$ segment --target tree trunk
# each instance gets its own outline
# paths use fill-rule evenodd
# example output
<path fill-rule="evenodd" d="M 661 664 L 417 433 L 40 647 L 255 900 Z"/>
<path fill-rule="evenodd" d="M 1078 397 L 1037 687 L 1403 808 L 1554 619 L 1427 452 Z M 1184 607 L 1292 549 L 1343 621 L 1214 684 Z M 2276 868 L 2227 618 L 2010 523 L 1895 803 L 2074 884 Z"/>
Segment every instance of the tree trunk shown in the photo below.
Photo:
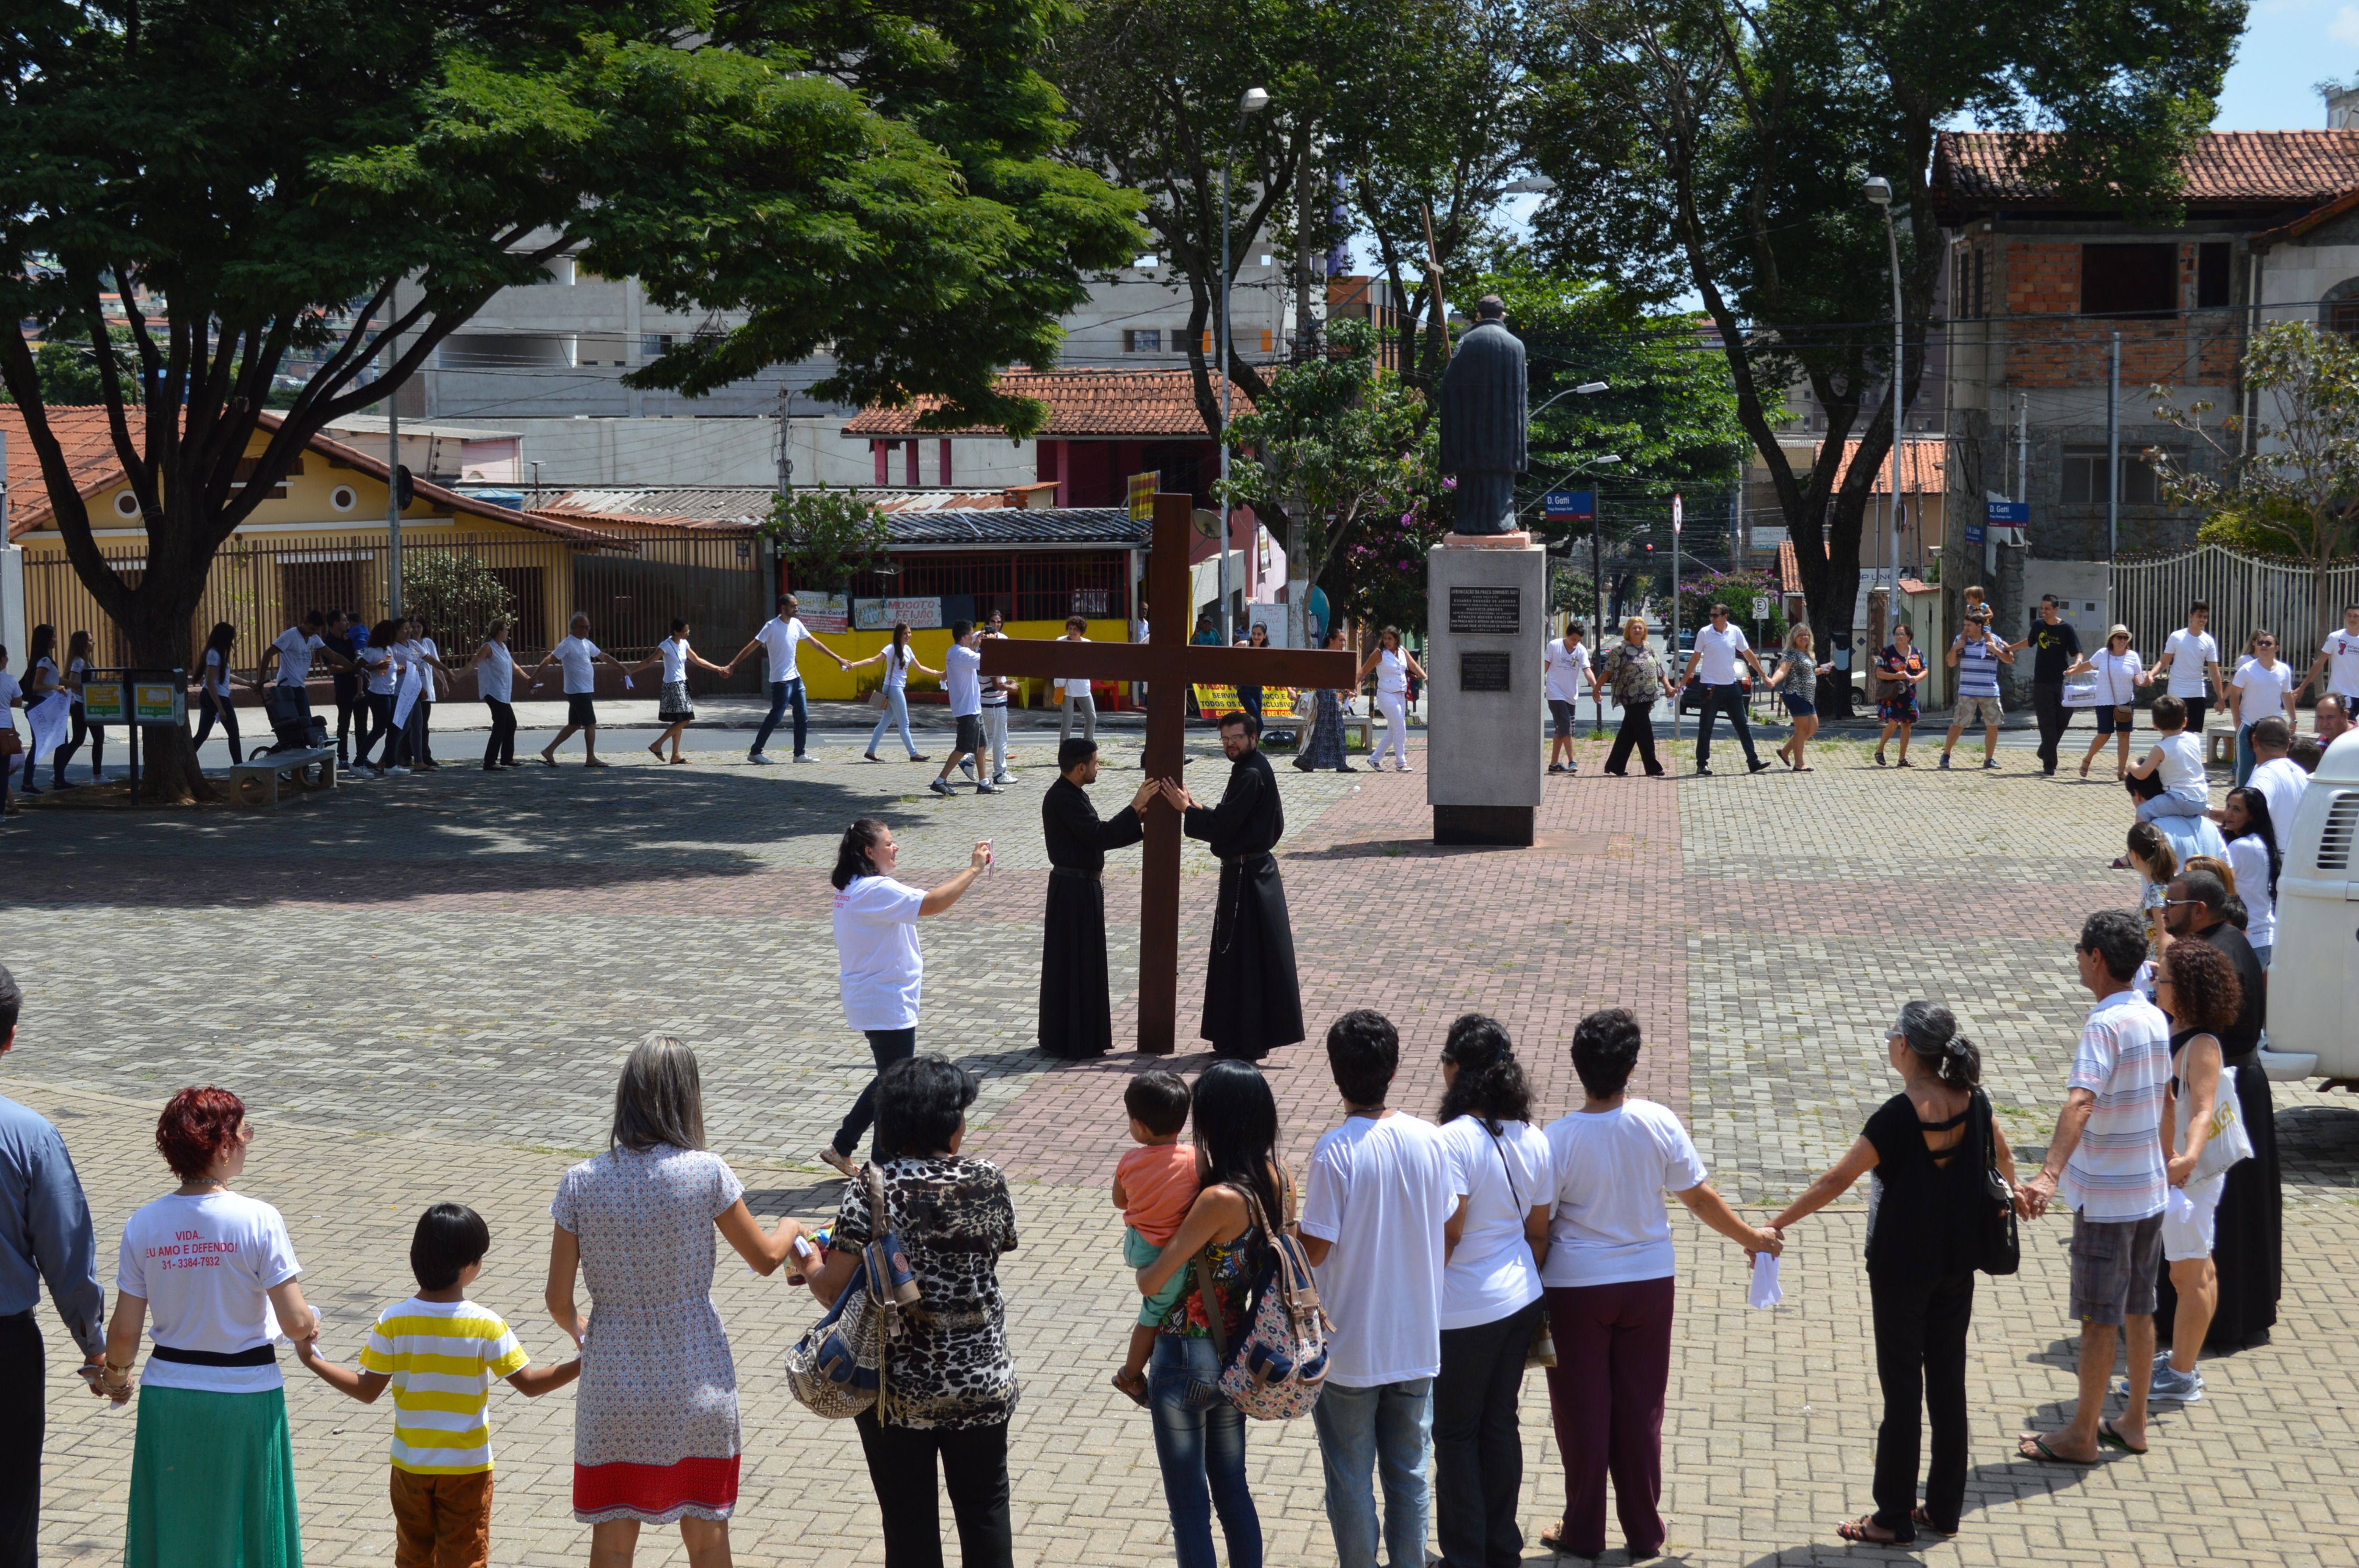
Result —
<path fill-rule="evenodd" d="M 191 733 L 184 725 L 149 724 L 141 726 L 140 798 L 143 804 L 178 804 L 217 801 L 220 794 L 202 777 Z M 144 593 L 134 595 L 131 612 L 121 623 L 136 668 L 147 670 L 181 670 L 185 680 L 190 619 L 194 606 L 166 601 Z"/>

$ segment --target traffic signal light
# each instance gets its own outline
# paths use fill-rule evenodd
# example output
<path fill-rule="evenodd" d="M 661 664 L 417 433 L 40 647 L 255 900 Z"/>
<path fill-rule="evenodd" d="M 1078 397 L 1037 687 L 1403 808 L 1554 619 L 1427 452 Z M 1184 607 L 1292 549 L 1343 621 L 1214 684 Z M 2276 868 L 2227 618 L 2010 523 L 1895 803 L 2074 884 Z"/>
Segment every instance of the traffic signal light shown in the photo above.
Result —
<path fill-rule="evenodd" d="M 394 496 L 399 507 L 406 511 L 415 500 L 415 484 L 411 471 L 404 465 L 397 465 L 393 479 Z"/>

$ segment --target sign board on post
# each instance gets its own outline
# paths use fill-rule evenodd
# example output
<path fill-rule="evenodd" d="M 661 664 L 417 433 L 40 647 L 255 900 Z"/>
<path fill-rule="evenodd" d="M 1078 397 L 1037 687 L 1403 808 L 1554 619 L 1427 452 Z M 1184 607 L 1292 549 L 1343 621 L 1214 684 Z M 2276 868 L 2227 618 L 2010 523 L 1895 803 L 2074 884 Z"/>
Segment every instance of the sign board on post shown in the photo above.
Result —
<path fill-rule="evenodd" d="M 839 633 L 849 630 L 849 605 L 846 594 L 840 593 L 799 594 L 798 615 L 805 623 L 807 629 L 814 633 Z"/>
<path fill-rule="evenodd" d="M 1593 489 L 1582 491 L 1551 491 L 1545 494 L 1543 503 L 1543 519 L 1553 522 L 1571 522 L 1594 521 L 1596 513 L 1595 501 L 1596 492 Z"/>
<path fill-rule="evenodd" d="M 1756 596 L 1752 601 L 1752 619 L 1757 622 L 1766 622 L 1772 617 L 1775 607 L 1771 599 L 1762 596 Z"/>
<path fill-rule="evenodd" d="M 84 717 L 88 723 L 100 725 L 112 724 L 119 725 L 131 723 L 131 695 L 129 684 L 118 678 L 102 679 L 92 676 L 85 678 L 83 692 Z"/>
<path fill-rule="evenodd" d="M 1986 528 L 1984 523 L 1968 522 L 1964 527 L 1964 542 L 1972 546 L 1981 546 L 1986 542 Z"/>
<path fill-rule="evenodd" d="M 1154 499 L 1159 485 L 1159 470 L 1129 476 L 1127 494 L 1130 519 L 1134 521 L 1151 523 L 1154 517 Z"/>
<path fill-rule="evenodd" d="M 134 721 L 143 724 L 185 723 L 185 687 L 179 679 L 160 680 L 136 678 L 131 683 Z"/>

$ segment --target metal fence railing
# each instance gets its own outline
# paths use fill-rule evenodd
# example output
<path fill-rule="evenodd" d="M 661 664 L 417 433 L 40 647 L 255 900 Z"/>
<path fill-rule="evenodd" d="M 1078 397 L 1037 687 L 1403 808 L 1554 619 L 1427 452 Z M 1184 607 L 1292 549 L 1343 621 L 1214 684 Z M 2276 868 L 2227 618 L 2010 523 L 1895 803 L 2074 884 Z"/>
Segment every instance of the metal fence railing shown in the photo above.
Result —
<path fill-rule="evenodd" d="M 669 633 L 674 617 L 690 621 L 698 648 L 720 661 L 746 643 L 769 613 L 771 593 L 753 535 L 714 531 L 634 530 L 594 544 L 552 537 L 405 536 L 402 551 L 406 609 L 438 615 L 437 639 L 454 653 L 495 612 L 515 621 L 510 642 L 519 654 L 538 654 L 562 637 L 575 610 L 592 617 L 592 637 L 619 656 L 640 657 Z M 226 620 L 238 629 L 233 662 L 250 668 L 271 640 L 311 609 L 353 611 L 371 623 L 388 613 L 390 548 L 381 535 L 312 538 L 283 546 L 238 546 L 215 556 L 189 632 L 190 659 L 212 626 Z M 129 647 L 64 557 L 42 554 L 25 560 L 27 622 L 57 626 L 61 643 L 76 630 L 92 633 L 98 665 L 131 663 Z M 135 585 L 147 566 L 144 549 L 103 550 L 110 568 Z M 760 665 L 756 660 L 723 689 L 758 690 Z"/>
<path fill-rule="evenodd" d="M 2116 613 L 2149 662 L 2160 655 L 2167 636 L 2185 624 L 2188 603 L 2201 599 L 2211 605 L 2210 629 L 2220 648 L 2223 667 L 2232 672 L 2253 631 L 2267 628 L 2279 637 L 2279 659 L 2305 671 L 2315 655 L 2324 629 L 2317 623 L 2316 573 L 2299 563 L 2246 556 L 2220 546 L 2207 545 L 2169 556 L 2119 561 L 2114 568 Z M 2334 567 L 2327 576 L 2335 608 L 2359 601 L 2359 561 Z"/>

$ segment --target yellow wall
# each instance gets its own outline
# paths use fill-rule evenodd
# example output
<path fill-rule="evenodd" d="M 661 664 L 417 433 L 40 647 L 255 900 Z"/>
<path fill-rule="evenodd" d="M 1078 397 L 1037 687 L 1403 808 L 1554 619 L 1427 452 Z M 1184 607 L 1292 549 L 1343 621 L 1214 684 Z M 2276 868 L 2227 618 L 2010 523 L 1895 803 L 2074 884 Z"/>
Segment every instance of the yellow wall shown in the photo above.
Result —
<path fill-rule="evenodd" d="M 864 697 L 883 685 L 882 665 L 846 673 L 823 657 L 805 654 L 798 662 L 798 670 L 804 678 L 808 697 L 815 700 L 847 700 Z M 851 661 L 864 658 L 886 646 L 892 639 L 889 632 L 854 631 L 821 635 L 825 645 Z M 917 659 L 932 669 L 940 670 L 951 640 L 949 630 L 912 630 L 909 640 Z M 1016 639 L 1049 640 L 1063 637 L 1066 629 L 1063 621 L 1006 622 L 1007 636 Z M 1111 619 L 1089 621 L 1085 634 L 1094 641 L 1128 642 L 1127 622 Z M 1051 695 L 1047 680 L 1019 680 L 1017 704 L 1026 707 L 1049 706 Z M 913 672 L 908 686 L 912 693 L 939 692 L 940 681 Z"/>

